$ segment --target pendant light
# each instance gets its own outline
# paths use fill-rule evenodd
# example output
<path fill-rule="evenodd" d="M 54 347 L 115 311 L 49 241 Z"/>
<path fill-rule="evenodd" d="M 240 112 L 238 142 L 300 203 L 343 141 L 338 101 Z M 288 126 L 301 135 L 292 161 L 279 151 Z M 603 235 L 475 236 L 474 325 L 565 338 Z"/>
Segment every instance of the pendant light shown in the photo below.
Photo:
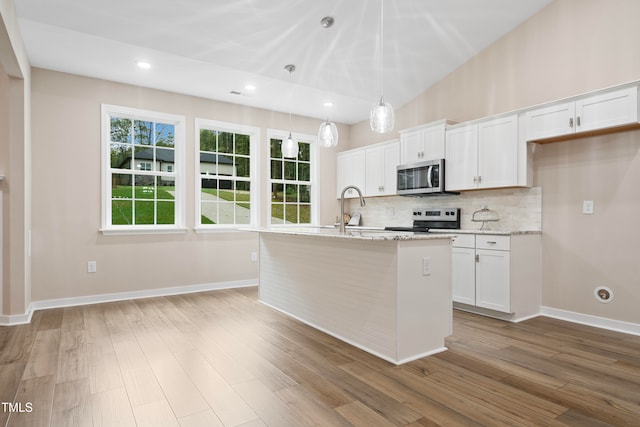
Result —
<path fill-rule="evenodd" d="M 372 130 L 377 133 L 385 133 L 393 130 L 395 118 L 393 109 L 391 105 L 384 101 L 383 90 L 383 86 L 384 74 L 383 70 L 384 66 L 383 55 L 384 47 L 384 21 L 383 17 L 384 13 L 384 0 L 381 0 L 380 27 L 380 89 L 381 95 L 379 100 L 373 107 L 370 113 L 370 126 Z"/>
<path fill-rule="evenodd" d="M 337 146 L 338 142 L 338 131 L 336 125 L 332 122 L 330 122 L 327 116 L 327 120 L 321 124 L 318 133 L 318 139 L 320 147 L 328 148 Z M 321 26 L 328 29 L 332 27 L 334 23 L 334 19 L 328 16 L 321 19 Z M 328 105 L 327 108 L 328 108 L 332 105 Z M 329 48 L 328 52 L 331 50 Z"/>
<path fill-rule="evenodd" d="M 282 145 L 282 149 L 283 157 L 288 158 L 297 158 L 299 149 L 298 144 L 292 137 L 291 128 L 291 113 L 292 93 L 292 89 L 291 92 L 289 102 L 289 133 L 288 138 L 284 141 Z M 292 86 L 291 81 L 291 76 L 292 72 L 296 69 L 295 65 L 289 64 L 284 67 L 289 73 L 290 86 L 290 90 Z"/>

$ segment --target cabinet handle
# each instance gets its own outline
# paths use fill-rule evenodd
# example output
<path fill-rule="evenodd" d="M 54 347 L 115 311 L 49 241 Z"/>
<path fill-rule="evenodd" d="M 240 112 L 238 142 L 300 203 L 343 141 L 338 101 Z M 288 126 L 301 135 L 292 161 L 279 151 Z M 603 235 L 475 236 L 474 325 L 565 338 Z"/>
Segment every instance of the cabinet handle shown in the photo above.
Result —
<path fill-rule="evenodd" d="M 475 176 L 473 178 L 473 183 L 476 184 L 478 183 L 478 178 L 479 177 Z"/>
<path fill-rule="evenodd" d="M 475 261 L 477 264 L 480 260 L 480 258 L 478 254 L 476 254 L 475 257 Z"/>
<path fill-rule="evenodd" d="M 577 116 L 576 121 L 577 122 L 576 125 L 578 127 L 582 126 L 581 125 L 581 121 L 580 116 Z"/>
<path fill-rule="evenodd" d="M 497 244 L 497 242 L 495 241 L 488 241 L 485 243 L 490 244 Z"/>
<path fill-rule="evenodd" d="M 570 128 L 573 128 L 573 118 L 571 118 L 573 117 L 569 118 L 569 124 Z"/>

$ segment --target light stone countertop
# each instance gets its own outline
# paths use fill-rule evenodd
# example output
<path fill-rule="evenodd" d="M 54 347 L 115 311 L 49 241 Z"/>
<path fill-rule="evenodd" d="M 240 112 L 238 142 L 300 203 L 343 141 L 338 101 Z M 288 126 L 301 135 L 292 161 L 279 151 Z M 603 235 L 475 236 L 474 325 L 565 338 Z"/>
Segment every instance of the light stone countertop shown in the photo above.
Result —
<path fill-rule="evenodd" d="M 442 233 L 469 234 L 475 234 L 498 235 L 516 235 L 535 234 L 539 234 L 543 233 L 539 230 L 490 230 L 468 229 L 451 230 L 445 229 L 431 229 L 430 232 L 437 233 Z"/>
<path fill-rule="evenodd" d="M 537 234 L 541 234 L 541 230 L 490 230 L 468 229 L 438 229 L 433 228 L 428 232 L 442 234 L 440 233 L 449 234 L 476 234 L 499 235 L 514 235 Z M 377 230 L 384 231 L 384 227 L 349 226 L 348 225 L 347 230 Z M 410 225 L 406 226 L 410 228 Z"/>
<path fill-rule="evenodd" d="M 455 234 L 443 232 L 431 234 L 415 234 L 411 232 L 394 231 L 390 231 L 379 228 L 351 227 L 347 228 L 346 233 L 342 235 L 337 228 L 330 227 L 281 227 L 259 228 L 248 228 L 242 230 L 264 233 L 309 236 L 324 238 L 351 239 L 383 241 L 414 240 L 452 239 Z"/>

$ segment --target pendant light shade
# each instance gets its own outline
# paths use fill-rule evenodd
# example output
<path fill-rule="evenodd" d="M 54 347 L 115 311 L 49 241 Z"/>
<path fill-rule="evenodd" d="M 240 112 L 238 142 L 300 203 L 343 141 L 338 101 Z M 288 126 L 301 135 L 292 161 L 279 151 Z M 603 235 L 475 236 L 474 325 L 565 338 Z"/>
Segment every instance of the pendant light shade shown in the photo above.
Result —
<path fill-rule="evenodd" d="M 381 96 L 379 101 L 372 109 L 370 113 L 370 126 L 372 130 L 377 133 L 385 133 L 393 130 L 395 121 L 395 115 L 391 104 L 385 102 L 383 96 Z"/>
<path fill-rule="evenodd" d="M 289 133 L 288 137 L 282 144 L 282 151 L 283 157 L 288 158 L 297 158 L 299 150 L 298 143 L 292 138 L 291 127 L 291 103 L 292 93 L 290 94 L 289 109 Z M 291 73 L 296 69 L 295 65 L 289 64 L 284 67 L 289 73 L 290 77 L 290 88 L 291 86 Z"/>
<path fill-rule="evenodd" d="M 338 142 L 338 132 L 337 128 L 335 124 L 327 120 L 326 122 L 322 123 L 319 129 L 318 135 L 318 139 L 320 147 L 328 148 L 337 146 Z"/>
<path fill-rule="evenodd" d="M 370 113 L 370 126 L 372 131 L 378 133 L 384 133 L 392 131 L 395 123 L 395 114 L 392 106 L 384 101 L 383 90 L 384 75 L 383 71 L 384 65 L 383 57 L 384 49 L 383 50 L 384 42 L 384 0 L 381 0 L 380 25 L 380 90 L 381 94 L 380 99 L 373 107 Z"/>
<path fill-rule="evenodd" d="M 298 144 L 292 137 L 291 131 L 289 132 L 289 136 L 282 144 L 282 149 L 283 157 L 288 158 L 297 158 L 299 150 L 298 148 Z"/>

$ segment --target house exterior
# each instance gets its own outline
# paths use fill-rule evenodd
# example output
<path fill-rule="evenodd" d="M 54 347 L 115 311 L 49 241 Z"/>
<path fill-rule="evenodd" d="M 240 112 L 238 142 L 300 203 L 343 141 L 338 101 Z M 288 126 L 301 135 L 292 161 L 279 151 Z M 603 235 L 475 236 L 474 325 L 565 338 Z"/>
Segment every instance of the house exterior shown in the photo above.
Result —
<path fill-rule="evenodd" d="M 149 148 L 145 149 L 136 149 L 135 154 L 135 164 L 132 168 L 132 156 L 124 157 L 122 161 L 117 167 L 118 169 L 129 170 L 157 171 L 166 172 L 173 172 L 175 163 L 174 154 L 174 150 L 161 148 Z M 200 171 L 201 175 L 224 176 L 236 176 L 236 168 L 231 158 L 214 153 L 200 152 Z M 122 175 L 117 175 L 120 179 L 117 185 L 131 185 L 130 176 L 127 178 Z M 203 188 L 216 188 L 215 181 L 203 179 Z M 161 178 L 165 183 L 162 185 L 168 185 L 176 179 L 170 176 L 166 176 Z M 228 181 L 220 181 L 221 188 L 228 184 Z"/>

